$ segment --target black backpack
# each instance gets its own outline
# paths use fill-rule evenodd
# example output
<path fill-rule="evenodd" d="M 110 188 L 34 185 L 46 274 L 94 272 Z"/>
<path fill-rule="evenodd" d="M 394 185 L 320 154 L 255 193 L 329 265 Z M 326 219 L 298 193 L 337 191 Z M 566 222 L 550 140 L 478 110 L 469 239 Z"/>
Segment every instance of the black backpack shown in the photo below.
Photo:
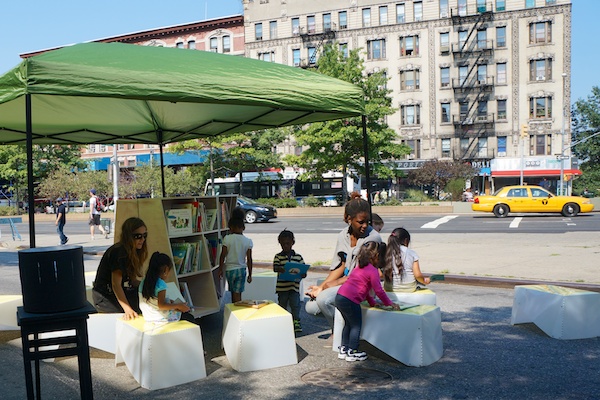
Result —
<path fill-rule="evenodd" d="M 95 207 L 96 211 L 101 212 L 102 212 L 102 207 L 100 201 L 100 200 L 97 196 L 96 198 L 96 203 Z"/>

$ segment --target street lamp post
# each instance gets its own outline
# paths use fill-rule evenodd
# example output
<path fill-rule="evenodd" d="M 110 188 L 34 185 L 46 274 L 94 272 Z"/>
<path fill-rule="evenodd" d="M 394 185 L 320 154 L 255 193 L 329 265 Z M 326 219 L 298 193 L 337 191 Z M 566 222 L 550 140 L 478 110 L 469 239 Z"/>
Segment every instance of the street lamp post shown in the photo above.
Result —
<path fill-rule="evenodd" d="M 566 91 L 565 87 L 567 74 L 564 71 L 561 75 L 563 79 L 563 84 L 562 107 L 562 119 L 561 142 L 560 170 L 560 185 L 556 195 L 562 195 L 567 193 L 563 193 L 564 189 L 564 161 L 565 141 L 565 134 L 566 112 L 566 100 Z M 570 155 L 569 158 L 570 161 Z"/>

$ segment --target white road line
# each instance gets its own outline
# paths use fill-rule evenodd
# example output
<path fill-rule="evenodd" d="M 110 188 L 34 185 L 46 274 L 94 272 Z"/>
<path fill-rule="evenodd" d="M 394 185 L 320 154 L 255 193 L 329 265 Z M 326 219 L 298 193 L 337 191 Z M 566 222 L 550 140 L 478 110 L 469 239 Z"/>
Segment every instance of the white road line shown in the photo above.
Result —
<path fill-rule="evenodd" d="M 440 225 L 446 223 L 455 218 L 459 216 L 457 215 L 452 215 L 448 216 L 443 217 L 427 223 L 420 227 L 423 229 L 434 229 L 438 227 Z"/>
<path fill-rule="evenodd" d="M 509 228 L 518 228 L 521 221 L 522 221 L 523 217 L 515 217 L 513 221 L 510 223 Z"/>

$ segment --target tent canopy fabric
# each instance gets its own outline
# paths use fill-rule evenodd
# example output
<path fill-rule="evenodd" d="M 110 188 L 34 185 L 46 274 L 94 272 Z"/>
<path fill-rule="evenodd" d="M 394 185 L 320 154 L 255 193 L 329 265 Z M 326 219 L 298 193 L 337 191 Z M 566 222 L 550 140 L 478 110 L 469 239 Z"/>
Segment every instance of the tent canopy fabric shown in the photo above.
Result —
<path fill-rule="evenodd" d="M 26 144 L 25 94 L 31 97 L 32 140 L 36 144 L 91 144 L 166 143 L 236 132 L 241 132 L 364 115 L 364 97 L 361 88 L 334 78 L 298 68 L 241 57 L 208 52 L 117 43 L 85 43 L 62 48 L 31 57 L 0 77 L 0 144 Z"/>

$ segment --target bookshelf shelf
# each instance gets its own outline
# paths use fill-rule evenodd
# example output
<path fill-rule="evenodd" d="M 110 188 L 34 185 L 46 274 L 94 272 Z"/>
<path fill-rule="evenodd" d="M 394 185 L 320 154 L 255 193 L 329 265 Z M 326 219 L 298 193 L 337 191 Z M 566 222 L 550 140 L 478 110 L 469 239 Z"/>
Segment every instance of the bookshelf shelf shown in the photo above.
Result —
<path fill-rule="evenodd" d="M 178 287 L 187 286 L 193 307 L 192 313 L 196 318 L 218 312 L 220 308 L 219 300 L 224 291 L 224 281 L 218 277 L 218 264 L 221 240 L 228 229 L 226 224 L 231 210 L 236 206 L 237 195 L 230 196 L 158 198 L 154 199 L 126 199 L 117 201 L 115 221 L 115 237 L 119 237 L 122 224 L 127 218 L 138 217 L 145 221 L 148 231 L 147 245 L 150 254 L 156 251 L 168 254 L 174 261 L 175 266 L 167 280 L 176 283 Z M 143 269 L 147 268 L 147 262 Z"/>

